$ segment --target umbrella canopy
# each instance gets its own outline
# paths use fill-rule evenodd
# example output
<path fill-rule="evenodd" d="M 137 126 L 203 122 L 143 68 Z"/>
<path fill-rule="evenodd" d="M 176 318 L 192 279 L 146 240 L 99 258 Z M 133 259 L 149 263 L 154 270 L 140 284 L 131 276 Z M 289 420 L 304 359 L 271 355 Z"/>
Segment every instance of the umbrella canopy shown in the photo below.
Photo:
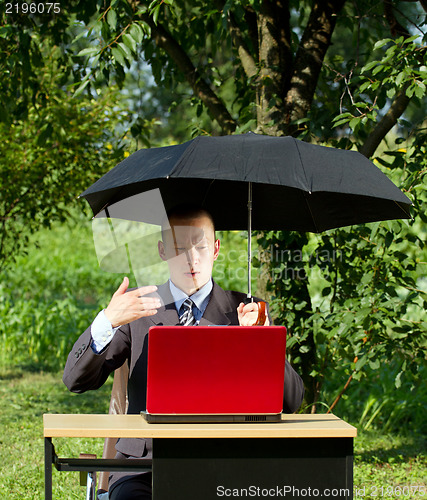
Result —
<path fill-rule="evenodd" d="M 252 229 L 293 230 L 316 232 L 349 225 L 382 220 L 410 218 L 409 210 L 411 202 L 371 161 L 357 152 L 309 144 L 291 137 L 274 137 L 247 133 L 249 134 L 215 137 L 201 136 L 180 145 L 140 150 L 128 157 L 91 186 L 81 196 L 87 199 L 95 215 L 112 205 L 136 194 L 159 188 L 166 210 L 184 202 L 188 202 L 205 207 L 213 216 L 218 230 L 248 229 L 248 183 L 252 189 Z M 144 220 L 145 214 L 130 208 L 123 211 L 130 220 Z"/>

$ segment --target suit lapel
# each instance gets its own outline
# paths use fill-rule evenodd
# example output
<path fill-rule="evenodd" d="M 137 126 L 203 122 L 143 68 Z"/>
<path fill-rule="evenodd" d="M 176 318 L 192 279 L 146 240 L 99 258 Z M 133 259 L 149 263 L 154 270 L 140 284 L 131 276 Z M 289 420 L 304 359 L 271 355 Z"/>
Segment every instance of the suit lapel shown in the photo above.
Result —
<path fill-rule="evenodd" d="M 150 318 L 154 325 L 165 325 L 172 326 L 179 325 L 179 318 L 172 295 L 169 288 L 169 282 L 159 286 L 157 293 L 162 303 L 163 304 L 158 313 Z"/>
<path fill-rule="evenodd" d="M 234 313 L 225 291 L 214 282 L 211 298 L 199 324 L 202 325 L 231 325 L 231 317 Z"/>

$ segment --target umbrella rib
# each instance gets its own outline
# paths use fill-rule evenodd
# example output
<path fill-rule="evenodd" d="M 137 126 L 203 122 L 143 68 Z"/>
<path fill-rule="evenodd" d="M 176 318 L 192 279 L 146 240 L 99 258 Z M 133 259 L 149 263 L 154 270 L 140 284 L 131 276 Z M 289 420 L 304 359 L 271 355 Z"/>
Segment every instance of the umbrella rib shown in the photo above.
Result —
<path fill-rule="evenodd" d="M 310 203 L 308 201 L 307 196 L 311 196 L 311 192 L 308 193 L 304 192 L 303 191 L 304 197 L 304 199 L 310 214 L 315 230 L 316 234 L 320 232 L 317 226 L 313 213 L 311 209 Z"/>
<path fill-rule="evenodd" d="M 311 195 L 312 185 L 312 183 L 309 183 L 304 163 L 302 159 L 300 150 L 299 145 L 298 143 L 303 141 L 298 141 L 297 139 L 293 138 L 294 143 L 297 151 L 301 167 L 305 178 L 305 182 L 308 190 Z"/>
<path fill-rule="evenodd" d="M 405 215 L 409 215 L 410 220 L 413 221 L 414 221 L 414 219 L 412 215 L 410 214 L 409 209 L 407 210 L 403 207 L 401 203 L 395 200 L 393 200 L 396 205 L 403 211 Z M 410 204 L 413 206 L 413 203 Z"/>
<path fill-rule="evenodd" d="M 210 190 L 212 186 L 215 181 L 215 179 L 211 179 L 211 182 L 210 182 L 208 187 L 205 193 L 202 201 L 202 205 L 200 206 L 204 207 L 205 206 L 205 202 Z"/>
<path fill-rule="evenodd" d="M 109 206 L 109 202 L 106 202 L 102 207 L 101 209 L 100 209 L 93 215 L 92 220 L 96 218 L 102 211 L 106 211 L 107 217 L 109 217 L 109 215 L 107 213 L 107 209 L 110 205 Z"/>

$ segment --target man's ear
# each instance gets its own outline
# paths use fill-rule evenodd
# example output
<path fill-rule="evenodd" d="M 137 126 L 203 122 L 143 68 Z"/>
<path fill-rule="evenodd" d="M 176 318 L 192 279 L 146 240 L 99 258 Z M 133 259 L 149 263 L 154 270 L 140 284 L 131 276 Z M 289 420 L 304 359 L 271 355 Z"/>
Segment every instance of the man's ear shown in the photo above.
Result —
<path fill-rule="evenodd" d="M 160 258 L 164 261 L 168 260 L 167 259 L 166 257 L 164 244 L 162 241 L 158 241 L 158 251 Z"/>
<path fill-rule="evenodd" d="M 214 257 L 213 255 L 214 260 L 217 260 L 219 254 L 220 246 L 220 241 L 218 238 L 214 243 Z"/>

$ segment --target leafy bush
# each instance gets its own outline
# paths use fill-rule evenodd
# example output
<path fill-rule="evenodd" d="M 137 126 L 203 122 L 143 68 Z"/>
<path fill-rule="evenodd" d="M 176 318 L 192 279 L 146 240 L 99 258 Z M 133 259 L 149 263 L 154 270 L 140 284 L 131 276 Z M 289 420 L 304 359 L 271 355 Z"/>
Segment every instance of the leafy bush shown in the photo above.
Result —
<path fill-rule="evenodd" d="M 0 288 L 1 341 L 4 348 L 1 352 L 0 366 L 21 365 L 31 364 L 51 369 L 57 369 L 63 366 L 67 355 L 77 337 L 90 323 L 96 313 L 108 303 L 108 298 L 120 281 L 120 277 L 100 271 L 93 246 L 90 224 L 81 217 L 64 225 L 55 225 L 52 231 L 41 231 L 30 239 L 31 244 L 26 255 L 18 258 L 15 265 L 4 272 Z"/>
<path fill-rule="evenodd" d="M 392 432 L 403 434 L 414 431 L 420 436 L 427 436 L 427 423 L 425 417 L 427 410 L 427 387 L 425 383 L 427 369 L 426 365 L 420 365 L 415 376 L 406 371 L 400 387 L 395 388 L 395 380 L 400 370 L 399 362 L 392 361 L 388 362 L 383 362 L 380 370 L 367 368 L 364 379 L 352 382 L 333 412 L 341 418 L 352 423 L 361 431 L 369 431 L 380 428 L 383 433 Z M 332 397 L 336 396 L 335 379 L 325 382 L 320 401 L 327 400 Z"/>

